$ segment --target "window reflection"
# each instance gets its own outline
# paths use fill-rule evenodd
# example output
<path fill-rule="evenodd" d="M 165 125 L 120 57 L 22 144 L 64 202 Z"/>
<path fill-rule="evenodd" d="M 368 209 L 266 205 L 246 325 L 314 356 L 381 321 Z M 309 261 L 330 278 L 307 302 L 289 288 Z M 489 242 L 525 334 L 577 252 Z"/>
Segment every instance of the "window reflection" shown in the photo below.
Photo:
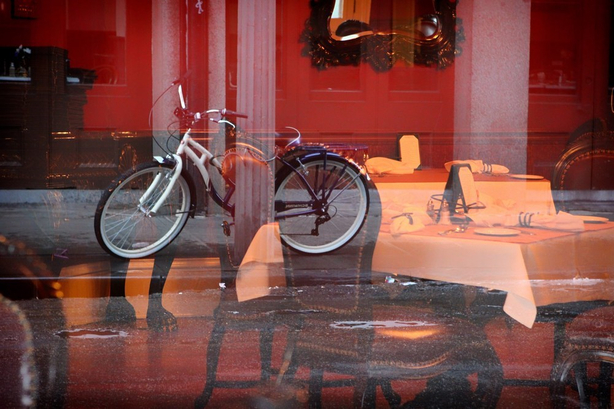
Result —
<path fill-rule="evenodd" d="M 125 63 L 126 41 L 126 0 L 104 0 L 93 2 L 87 2 L 76 0 L 67 0 L 67 21 L 66 25 L 67 47 L 69 51 L 70 66 L 93 71 L 93 73 L 86 73 L 84 81 L 97 84 L 116 85 L 126 83 Z"/>
<path fill-rule="evenodd" d="M 564 94 L 575 95 L 578 91 L 578 80 L 581 52 L 581 43 L 585 27 L 577 21 L 582 11 L 581 3 L 574 1 L 565 2 L 561 4 L 542 1 L 533 1 L 531 5 L 531 42 L 529 91 L 534 94 Z"/>
<path fill-rule="evenodd" d="M 469 407 L 462 399 L 476 399 L 491 407 L 549 406 L 551 388 L 568 401 L 577 401 L 578 386 L 569 387 L 588 368 L 587 382 L 611 395 L 613 306 L 614 280 L 613 186 L 614 128 L 606 65 L 612 40 L 610 0 L 531 0 L 530 29 L 526 13 L 522 44 L 502 43 L 498 56 L 517 46 L 531 61 L 508 71 L 523 74 L 521 84 L 502 70 L 499 81 L 473 82 L 478 68 L 473 61 L 487 61 L 492 50 L 479 48 L 481 34 L 497 38 L 497 21 L 479 25 L 489 33 L 476 33 L 472 6 L 508 7 L 509 2 L 459 1 L 459 18 L 473 18 L 464 58 L 445 70 L 401 60 L 378 72 L 366 64 L 313 67 L 299 40 L 311 9 L 309 0 L 275 0 L 277 16 L 270 40 L 255 41 L 249 52 L 275 60 L 266 76 L 249 69 L 250 55 L 238 55 L 246 22 L 238 16 L 248 0 L 96 0 L 0 1 L 0 344 L 6 353 L 0 354 L 0 393 L 18 392 L 31 381 L 31 395 L 40 407 L 200 407 L 208 400 L 208 407 L 303 406 L 321 401 L 323 406 L 356 407 L 356 389 L 382 406 L 420 398 L 428 405 L 439 399 Z M 186 97 L 191 110 L 234 108 L 247 92 L 260 95 L 264 77 L 275 84 L 275 99 L 257 102 L 254 112 L 274 113 L 277 127 L 296 126 L 311 157 L 298 160 L 283 195 L 277 204 L 293 210 L 313 206 L 293 198 L 307 190 L 324 191 L 325 183 L 344 173 L 343 166 L 324 173 L 323 164 L 310 162 L 321 143 L 361 167 L 371 155 L 399 163 L 408 156 L 399 139 L 410 135 L 417 164 L 393 172 L 357 171 L 369 184 L 369 211 L 358 235 L 332 254 L 314 256 L 286 249 L 274 223 L 265 226 L 274 240 L 254 241 L 206 196 L 203 180 L 193 184 L 198 207 L 176 240 L 161 253 L 130 261 L 103 252 L 93 222 L 100 196 L 120 173 L 152 160 L 153 133 L 190 126 L 174 124 L 175 98 L 159 103 L 154 126 L 149 121 L 150 108 L 174 72 L 187 72 Z M 337 47 L 377 33 L 411 33 L 414 38 L 435 39 L 439 27 L 431 0 L 336 0 L 330 23 Z M 507 228 L 468 225 L 443 227 L 430 218 L 429 198 L 443 191 L 448 174 L 443 165 L 455 159 L 474 159 L 481 164 L 471 194 L 487 206 L 507 212 L 505 220 L 482 221 Z M 242 188 L 241 209 L 254 210 L 256 193 L 274 194 L 258 185 L 254 168 L 268 165 L 234 155 L 221 166 L 226 177 L 240 166 L 250 169 L 243 180 L 219 177 L 211 181 L 220 192 Z M 313 239 L 340 231 L 340 216 L 359 202 L 348 198 L 345 206 L 327 206 L 299 237 Z M 216 138 L 209 127 L 194 127 L 194 137 L 221 159 L 227 142 L 246 143 L 246 133 L 230 131 Z M 258 128 L 247 134 L 290 148 L 297 135 Z M 510 173 L 494 174 L 492 164 L 510 165 L 518 151 L 527 157 L 527 165 Z M 494 113 L 474 109 L 482 95 L 505 103 Z M 610 361 L 571 368 L 564 360 L 583 355 Z M 242 267 L 236 238 L 256 250 Z M 570 225 L 537 224 L 561 211 Z M 508 96 L 510 86 L 529 99 L 522 107 Z M 337 183 L 327 197 L 348 196 L 352 190 Z M 12 7 L 36 4 L 36 13 L 11 13 Z M 393 41 L 378 49 L 387 56 L 400 50 Z M 518 121 L 500 122 L 508 110 L 519 114 Z M 476 153 L 477 158 L 455 158 L 458 151 Z M 482 119 L 479 131 L 464 116 Z M 157 9 L 161 4 L 176 13 L 171 17 Z M 245 91 L 246 75 L 256 88 Z M 161 25 L 178 29 L 172 33 L 161 32 Z M 210 30 L 214 18 L 223 29 Z M 186 172 L 199 176 L 191 162 Z M 251 213 L 242 220 L 252 228 Z M 366 53 L 367 41 L 356 50 Z"/>

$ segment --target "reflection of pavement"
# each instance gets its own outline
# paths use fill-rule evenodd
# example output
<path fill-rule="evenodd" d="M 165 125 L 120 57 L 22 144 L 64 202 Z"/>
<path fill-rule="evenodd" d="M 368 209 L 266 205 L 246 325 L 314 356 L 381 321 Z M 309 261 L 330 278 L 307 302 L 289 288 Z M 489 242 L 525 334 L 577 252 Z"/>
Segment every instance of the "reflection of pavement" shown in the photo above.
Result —
<path fill-rule="evenodd" d="M 126 297 L 135 308 L 137 318 L 144 318 L 147 310 L 149 288 L 154 268 L 154 256 L 130 261 L 117 271 L 117 259 L 107 254 L 97 242 L 94 230 L 94 216 L 100 191 L 40 190 L 36 191 L 0 191 L 0 234 L 12 242 L 21 242 L 49 266 L 49 277 L 58 278 L 64 297 L 72 299 L 80 307 L 73 309 L 80 312 L 69 317 L 70 322 L 94 322 L 103 318 L 108 295 L 118 272 L 125 271 L 127 279 L 125 285 Z M 219 297 L 220 286 L 223 279 L 222 268 L 228 267 L 220 258 L 220 252 L 225 252 L 228 244 L 233 238 L 224 236 L 220 224 L 229 217 L 218 214 L 204 216 L 200 215 L 189 219 L 186 226 L 171 246 L 173 251 L 162 250 L 159 254 L 172 260 L 164 288 L 164 307 L 178 317 L 210 315 L 212 310 L 203 303 L 191 303 L 183 301 L 197 298 L 200 292 L 213 292 L 204 298 Z M 339 272 L 331 265 L 331 276 L 340 276 L 345 272 L 342 267 Z M 349 246 L 342 253 L 355 254 Z M 0 273 L 0 281 L 7 278 L 5 271 Z M 280 276 L 281 282 L 285 282 L 285 278 Z"/>
<path fill-rule="evenodd" d="M 66 314 L 70 324 L 100 321 L 104 316 L 112 281 L 121 271 L 113 271 L 118 259 L 107 254 L 98 244 L 94 230 L 94 216 L 100 192 L 51 191 L 0 191 L 0 234 L 12 243 L 19 243 L 37 255 L 48 267 L 47 278 L 58 278 L 62 293 L 66 300 L 72 300 L 65 306 L 75 314 Z M 188 302 L 199 298 L 199 292 L 205 300 L 219 298 L 221 274 L 218 246 L 226 247 L 227 239 L 222 233 L 220 225 L 225 218 L 221 215 L 197 216 L 189 220 L 181 234 L 172 244 L 175 254 L 164 290 L 164 306 L 178 317 L 210 315 L 213 307 L 205 302 Z M 126 267 L 119 265 L 126 273 L 126 297 L 135 308 L 137 318 L 144 318 L 147 310 L 149 286 L 154 268 L 154 257 L 129 261 Z M 9 279 L 9 272 L 0 271 L 0 281 Z M 27 264 L 28 260 L 20 253 L 21 263 Z"/>
<path fill-rule="evenodd" d="M 10 203 L 6 196 L 8 191 L 0 191 L 0 233 L 10 239 L 22 241 L 41 255 L 52 255 L 59 250 L 69 257 L 75 255 L 100 256 L 106 254 L 97 243 L 94 231 L 94 216 L 99 194 L 91 193 L 85 196 L 66 195 L 60 191 L 39 191 L 38 195 L 32 194 L 23 198 L 21 202 Z M 206 217 L 197 217 L 189 220 L 186 227 L 176 241 L 180 251 L 202 256 L 211 253 L 217 242 L 225 242 L 219 225 L 223 219 L 221 215 Z M 15 200 L 19 199 L 19 194 L 15 193 Z"/>
<path fill-rule="evenodd" d="M 179 331 L 170 334 L 147 331 L 145 322 L 141 319 L 133 326 L 95 322 L 64 325 L 59 318 L 65 315 L 68 321 L 82 306 L 82 299 L 38 300 L 19 301 L 18 304 L 27 314 L 34 332 L 44 335 L 37 346 L 45 365 L 37 370 L 54 369 L 59 389 L 64 391 L 64 407 L 89 407 L 93 408 L 114 407 L 194 407 L 194 402 L 203 390 L 207 349 L 215 321 L 209 316 L 179 317 Z M 280 406 L 257 406 L 262 407 L 307 407 L 304 403 L 309 376 L 308 372 L 301 371 L 296 374 L 297 384 L 275 385 L 275 376 L 270 383 L 260 382 L 259 332 L 239 322 L 225 335 L 219 366 L 219 377 L 226 380 L 250 380 L 255 383 L 251 389 L 216 388 L 207 408 L 241 408 L 256 407 L 253 399 L 271 399 Z M 520 376 L 527 380 L 532 379 L 547 382 L 552 361 L 551 350 L 552 334 L 548 327 L 540 327 L 530 330 L 517 326 L 510 327 L 504 319 L 494 319 L 485 329 L 501 360 L 507 377 Z M 548 407 L 548 387 L 525 386 L 521 387 L 505 387 L 498 407 Z M 323 390 L 323 407 L 352 407 L 353 388 L 348 386 Z M 276 370 L 280 368 L 287 340 L 288 327 L 275 325 L 272 348 L 273 366 Z M 395 391 L 404 395 L 404 401 L 424 389 L 424 380 L 408 380 L 395 386 Z M 298 320 L 302 317 L 324 319 L 325 313 L 313 311 L 282 310 L 286 321 Z M 323 299 L 338 298 L 341 293 L 329 285 L 313 295 Z M 204 293 L 184 302 L 216 306 L 217 302 Z M 288 395 L 300 401 L 293 406 L 281 406 Z M 376 407 L 388 407 L 380 393 Z M 344 377 L 327 374 L 327 379 L 340 380 Z M 360 320 L 365 318 L 349 316 L 344 321 Z M 330 345 L 338 345 L 338 341 L 329 337 Z M 383 347 L 379 352 L 387 353 Z M 348 373 L 354 372 L 350 366 Z"/>
<path fill-rule="evenodd" d="M 220 305 L 221 294 L 232 295 L 232 290 L 220 290 L 220 263 L 216 245 L 225 241 L 219 229 L 220 216 L 191 219 L 177 241 L 175 258 L 165 287 L 163 305 L 178 318 L 178 331 L 169 334 L 152 331 L 143 318 L 132 324 L 103 321 L 107 305 L 112 258 L 98 246 L 93 230 L 94 201 L 70 201 L 52 194 L 46 201 L 24 205 L 0 204 L 0 234 L 23 242 L 51 264 L 60 278 L 66 298 L 18 301 L 18 305 L 25 311 L 35 336 L 39 379 L 55 376 L 55 393 L 61 393 L 66 407 L 191 407 L 203 390 L 206 360 L 212 332 L 218 325 L 211 312 Z M 262 313 L 260 319 L 282 320 L 286 324 L 273 327 L 272 366 L 280 369 L 289 331 L 299 320 L 319 319 L 326 344 L 343 346 L 343 339 L 333 339 L 326 312 L 354 306 L 356 294 L 364 294 L 368 284 L 354 293 L 348 289 L 357 284 L 355 275 L 370 271 L 369 256 L 348 245 L 335 256 L 308 257 L 286 252 L 284 271 L 293 271 L 292 278 L 296 285 L 293 301 L 300 301 L 292 308 L 287 308 L 287 297 L 252 300 L 248 303 L 230 303 L 229 317 L 240 314 L 240 307 Z M 540 321 L 531 329 L 507 322 L 494 298 L 492 304 L 483 305 L 478 317 L 502 364 L 507 380 L 522 379 L 521 386 L 510 384 L 504 388 L 499 407 L 543 407 L 549 404 L 548 381 L 553 360 L 553 323 Z M 208 408 L 234 408 L 255 407 L 253 398 L 279 398 L 280 389 L 273 384 L 259 384 L 260 364 L 259 333 L 251 321 L 238 320 L 221 341 L 220 376 L 224 379 L 248 379 L 256 381 L 250 390 L 215 389 Z M 414 282 L 385 284 L 380 276 L 375 287 L 385 309 L 424 306 L 446 316 L 457 317 L 466 305 L 463 289 L 455 285 Z M 148 300 L 147 294 L 154 258 L 128 262 L 126 296 L 139 318 L 145 317 Z M 323 392 L 324 407 L 352 407 L 352 387 Z M 413 397 L 424 388 L 424 382 L 407 380 L 396 391 Z M 293 395 L 303 402 L 309 375 L 306 371 L 297 371 L 295 377 L 303 382 Z M 350 313 L 342 319 L 344 324 L 364 321 L 371 318 Z M 382 355 L 396 349 L 383 347 L 376 350 Z M 376 407 L 388 407 L 380 395 Z M 368 244 L 373 238 L 367 235 L 361 239 Z M 302 404 L 287 407 L 306 407 Z M 367 262 L 358 262 L 363 256 Z"/>

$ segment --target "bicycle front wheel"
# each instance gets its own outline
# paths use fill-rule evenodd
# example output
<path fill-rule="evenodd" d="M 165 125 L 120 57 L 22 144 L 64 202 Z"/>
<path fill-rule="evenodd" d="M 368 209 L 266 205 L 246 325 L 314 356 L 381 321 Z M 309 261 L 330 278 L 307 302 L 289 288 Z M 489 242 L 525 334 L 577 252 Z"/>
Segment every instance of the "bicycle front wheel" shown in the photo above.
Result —
<path fill-rule="evenodd" d="M 95 218 L 95 231 L 98 242 L 108 253 L 128 259 L 144 257 L 158 252 L 174 240 L 186 224 L 190 209 L 191 197 L 189 186 L 185 178 L 181 174 L 155 214 L 151 210 L 169 187 L 173 169 L 172 165 L 153 162 L 141 165 L 123 175 L 112 184 L 102 196 L 97 208 Z"/>
<path fill-rule="evenodd" d="M 281 240 L 287 246 L 301 253 L 321 254 L 337 250 L 346 244 L 357 234 L 364 222 L 369 209 L 369 196 L 366 183 L 360 171 L 341 157 L 319 155 L 308 159 L 302 159 L 291 168 L 285 167 L 277 181 L 275 200 L 276 219 L 278 220 Z"/>

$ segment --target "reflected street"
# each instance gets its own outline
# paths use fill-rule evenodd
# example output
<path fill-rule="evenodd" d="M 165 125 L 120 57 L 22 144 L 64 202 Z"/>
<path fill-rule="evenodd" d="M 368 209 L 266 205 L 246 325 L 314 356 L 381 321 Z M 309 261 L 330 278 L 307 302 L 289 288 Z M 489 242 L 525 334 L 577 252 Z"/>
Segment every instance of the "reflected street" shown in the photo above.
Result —
<path fill-rule="evenodd" d="M 221 231 L 222 215 L 198 216 L 190 221 L 179 239 L 156 257 L 126 261 L 106 255 L 97 244 L 91 227 L 94 205 L 87 200 L 83 203 L 56 202 L 52 204 L 21 206 L 4 205 L 5 232 L 15 237 L 11 243 L 5 238 L 3 250 L 7 269 L 25 271 L 15 266 L 33 265 L 24 248 L 32 249 L 40 262 L 30 276 L 13 281 L 12 302 L 4 284 L 3 313 L 3 332 L 8 373 L 18 377 L 20 350 L 28 360 L 32 376 L 29 389 L 13 381 L 2 393 L 14 402 L 27 395 L 41 407 L 206 407 L 210 408 L 379 407 L 427 407 L 435 401 L 443 407 L 510 407 L 520 405 L 549 405 L 552 367 L 565 354 L 573 354 L 572 341 L 586 347 L 600 335 L 592 336 L 591 323 L 598 317 L 600 325 L 613 325 L 612 307 L 598 308 L 604 303 L 594 302 L 541 307 L 535 325 L 530 330 L 503 313 L 504 293 L 448 283 L 400 277 L 393 279 L 370 269 L 375 235 L 380 221 L 372 216 L 354 241 L 334 254 L 315 257 L 284 250 L 284 262 L 269 279 L 270 295 L 238 303 L 234 280 L 237 268 L 227 259 L 229 240 Z M 10 342 L 20 333 L 32 345 L 33 351 Z M 564 332 L 561 325 L 572 321 L 583 310 L 590 310 L 574 322 L 575 333 Z M 15 293 L 15 284 L 38 284 Z M 611 373 L 611 365 L 602 364 L 601 373 Z M 575 391 L 569 387 L 565 393 L 573 398 Z M 21 251 L 10 250 L 13 241 Z"/>

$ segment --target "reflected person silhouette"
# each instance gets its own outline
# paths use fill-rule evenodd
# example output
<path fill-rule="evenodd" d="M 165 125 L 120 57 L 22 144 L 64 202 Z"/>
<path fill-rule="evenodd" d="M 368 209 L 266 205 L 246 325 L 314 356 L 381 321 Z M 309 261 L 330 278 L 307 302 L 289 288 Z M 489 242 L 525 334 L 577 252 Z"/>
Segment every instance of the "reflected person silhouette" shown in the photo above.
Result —
<path fill-rule="evenodd" d="M 149 288 L 146 320 L 149 328 L 158 331 L 173 331 L 178 329 L 176 316 L 162 306 L 162 293 L 176 254 L 176 244 L 172 243 L 154 256 L 154 264 Z M 126 298 L 126 279 L 130 260 L 114 257 L 110 257 L 111 277 L 110 298 L 106 310 L 105 321 L 116 323 L 134 324 L 136 320 L 136 313 L 134 308 Z"/>

